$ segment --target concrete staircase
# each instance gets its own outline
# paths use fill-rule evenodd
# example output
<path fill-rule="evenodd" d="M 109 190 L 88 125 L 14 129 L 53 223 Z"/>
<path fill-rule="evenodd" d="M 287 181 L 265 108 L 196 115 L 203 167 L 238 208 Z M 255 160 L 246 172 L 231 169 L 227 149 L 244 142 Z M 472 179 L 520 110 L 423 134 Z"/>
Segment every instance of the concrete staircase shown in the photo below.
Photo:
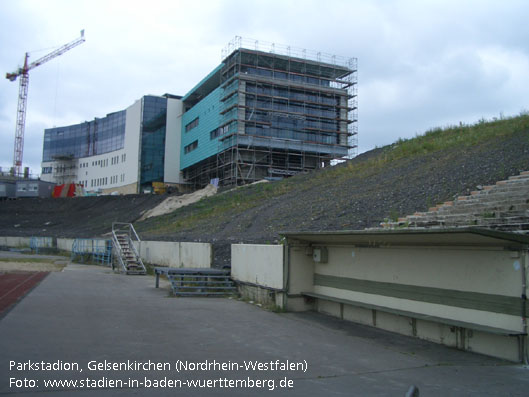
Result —
<path fill-rule="evenodd" d="M 142 275 L 146 274 L 146 268 L 134 244 L 134 241 L 141 241 L 136 233 L 132 224 L 124 223 L 113 223 L 112 231 L 113 257 L 112 268 L 115 269 L 116 267 L 126 274 L 135 274 Z"/>
<path fill-rule="evenodd" d="M 381 223 L 381 227 L 390 229 L 403 228 L 409 228 L 462 227 L 475 226 L 505 231 L 529 234 L 529 170 L 518 175 L 512 176 L 507 180 L 499 181 L 494 185 L 484 186 L 479 190 L 474 191 L 469 195 L 459 196 L 453 201 L 448 201 L 431 208 L 426 212 L 418 212 L 395 221 L 388 221 Z"/>

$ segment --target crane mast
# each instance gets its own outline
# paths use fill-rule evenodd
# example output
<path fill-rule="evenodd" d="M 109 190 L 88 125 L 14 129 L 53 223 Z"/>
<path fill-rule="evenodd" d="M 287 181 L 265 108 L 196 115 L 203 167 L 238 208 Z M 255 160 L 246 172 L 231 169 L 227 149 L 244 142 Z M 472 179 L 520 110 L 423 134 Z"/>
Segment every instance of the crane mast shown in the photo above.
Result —
<path fill-rule="evenodd" d="M 25 53 L 24 63 L 23 67 L 12 73 L 6 73 L 6 78 L 14 82 L 19 76 L 19 92 L 17 112 L 15 138 L 14 148 L 13 165 L 15 175 L 19 175 L 21 171 L 23 156 L 24 137 L 26 113 L 29 78 L 29 71 L 34 68 L 64 53 L 85 41 L 84 34 L 84 30 L 81 30 L 81 36 L 73 41 L 62 46 L 50 53 L 29 64 L 28 65 L 29 53 Z"/>

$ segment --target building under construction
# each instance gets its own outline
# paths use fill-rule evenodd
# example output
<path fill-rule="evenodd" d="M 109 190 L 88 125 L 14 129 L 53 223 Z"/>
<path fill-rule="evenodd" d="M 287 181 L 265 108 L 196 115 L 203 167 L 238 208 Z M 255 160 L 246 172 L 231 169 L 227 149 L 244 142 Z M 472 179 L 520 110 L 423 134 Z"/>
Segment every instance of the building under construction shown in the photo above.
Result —
<path fill-rule="evenodd" d="M 255 42 L 244 42 L 237 37 L 224 51 L 222 64 L 188 94 L 184 97 L 182 170 L 184 180 L 197 186 L 203 186 L 216 177 L 221 185 L 239 185 L 266 178 L 279 178 L 315 169 L 329 164 L 331 160 L 343 158 L 354 153 L 356 146 L 357 124 L 357 71 L 355 58 L 346 59 L 319 53 L 311 54 L 306 51 Z"/>
<path fill-rule="evenodd" d="M 82 183 L 88 191 L 131 193 L 143 192 L 155 182 L 197 188 L 216 180 L 221 185 L 240 185 L 263 179 L 277 179 L 312 170 L 327 165 L 332 161 L 354 155 L 357 147 L 357 70 L 355 58 L 345 58 L 259 42 L 247 42 L 238 37 L 224 49 L 221 64 L 183 97 L 166 94 L 161 97 L 147 95 L 125 110 L 108 114 L 105 118 L 66 127 L 59 127 L 45 130 L 42 179 L 57 183 Z"/>

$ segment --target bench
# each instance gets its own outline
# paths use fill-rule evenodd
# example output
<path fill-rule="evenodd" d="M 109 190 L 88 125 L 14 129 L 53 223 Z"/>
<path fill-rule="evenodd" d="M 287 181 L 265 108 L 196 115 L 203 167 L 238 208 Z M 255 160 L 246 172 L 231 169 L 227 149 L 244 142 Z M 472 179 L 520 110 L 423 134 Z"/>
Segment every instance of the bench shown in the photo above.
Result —
<path fill-rule="evenodd" d="M 478 331 L 500 335 L 513 336 L 521 337 L 527 335 L 525 332 L 499 328 L 450 319 L 418 313 L 401 310 L 373 304 L 334 297 L 311 292 L 301 292 L 301 295 L 309 299 L 320 299 L 335 302 L 340 304 L 342 309 L 344 304 L 387 313 L 433 322 L 441 323 L 452 327 L 468 329 Z"/>

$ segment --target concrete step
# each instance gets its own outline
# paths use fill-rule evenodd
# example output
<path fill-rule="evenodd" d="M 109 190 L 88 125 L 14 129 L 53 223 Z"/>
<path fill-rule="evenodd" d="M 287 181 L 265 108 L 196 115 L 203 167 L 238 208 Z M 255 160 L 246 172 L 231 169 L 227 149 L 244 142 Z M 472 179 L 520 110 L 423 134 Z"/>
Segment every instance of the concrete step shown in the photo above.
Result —
<path fill-rule="evenodd" d="M 499 201 L 513 199 L 523 199 L 529 197 L 529 189 L 519 189 L 515 190 L 498 191 L 491 193 L 483 193 L 467 196 L 459 196 L 454 201 L 453 205 L 455 206 L 470 203 L 480 202 Z"/>
<path fill-rule="evenodd" d="M 432 214 L 455 213 L 468 212 L 474 209 L 481 211 L 488 208 L 513 208 L 524 209 L 529 208 L 529 202 L 527 202 L 529 199 L 521 198 L 515 198 L 511 200 L 504 200 L 485 202 L 462 202 L 456 205 L 437 208 L 435 207 L 430 208 L 430 211 L 421 214 Z"/>
<path fill-rule="evenodd" d="M 521 201 L 517 200 L 512 202 L 498 202 L 483 204 L 485 203 L 479 203 L 471 205 L 453 207 L 449 209 L 439 209 L 439 210 L 427 213 L 427 215 L 434 215 L 436 214 L 441 215 L 456 214 L 473 213 L 475 214 L 489 212 L 525 211 L 529 208 L 529 204 Z"/>
<path fill-rule="evenodd" d="M 414 217 L 407 220 L 407 222 L 456 222 L 460 221 L 465 222 L 472 222 L 475 220 L 498 219 L 529 219 L 529 215 L 524 212 L 518 211 L 503 211 L 505 212 L 477 213 L 453 214 L 424 216 L 422 217 Z M 401 221 L 401 224 L 406 223 Z"/>
<path fill-rule="evenodd" d="M 482 190 L 473 191 L 470 195 L 461 195 L 452 201 L 448 201 L 430 208 L 428 212 L 420 212 L 399 218 L 397 222 L 387 221 L 379 225 L 384 228 L 399 228 L 408 226 L 416 228 L 425 227 L 483 225 L 518 224 L 522 225 L 529 220 L 529 171 L 523 171 L 518 175 L 512 176 L 505 180 L 499 181 L 494 185 L 484 186 Z"/>

